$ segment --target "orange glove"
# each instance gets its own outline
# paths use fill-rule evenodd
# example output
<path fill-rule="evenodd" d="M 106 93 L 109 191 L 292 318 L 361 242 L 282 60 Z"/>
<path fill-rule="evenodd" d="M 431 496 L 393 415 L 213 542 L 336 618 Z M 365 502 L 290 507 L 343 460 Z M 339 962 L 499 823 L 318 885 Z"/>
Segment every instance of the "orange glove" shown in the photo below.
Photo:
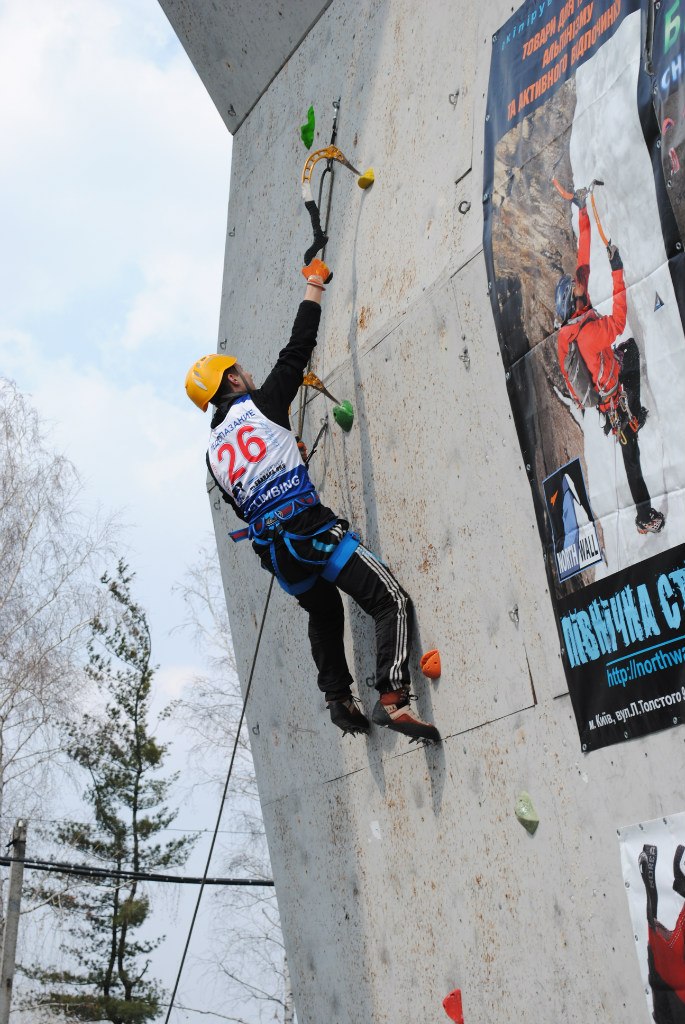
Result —
<path fill-rule="evenodd" d="M 296 435 L 296 440 L 297 446 L 303 461 L 306 464 L 308 456 L 308 451 L 306 445 L 298 435 Z"/>
<path fill-rule="evenodd" d="M 324 284 L 329 283 L 333 276 L 327 265 L 320 259 L 316 258 L 308 265 L 303 267 L 301 272 L 307 281 L 313 276 L 320 276 Z"/>

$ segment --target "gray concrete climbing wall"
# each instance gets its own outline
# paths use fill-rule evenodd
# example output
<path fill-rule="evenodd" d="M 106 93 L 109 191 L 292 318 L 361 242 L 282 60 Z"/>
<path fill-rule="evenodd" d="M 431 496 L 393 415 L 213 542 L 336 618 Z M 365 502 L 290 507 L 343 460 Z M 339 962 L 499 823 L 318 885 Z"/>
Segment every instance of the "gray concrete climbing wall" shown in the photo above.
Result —
<path fill-rule="evenodd" d="M 299 195 L 299 176 L 306 154 L 297 131 L 312 101 L 318 116 L 317 146 L 328 143 L 334 99 L 341 98 L 337 143 L 361 170 L 373 165 L 377 183 L 362 193 L 350 172 L 335 168 L 327 259 L 336 275 L 324 298 L 324 314 L 313 368 L 336 395 L 352 400 L 357 418 L 349 435 L 332 424 L 311 467 L 323 499 L 355 525 L 410 591 L 417 611 L 414 675 L 419 711 L 439 725 L 445 742 L 427 751 L 376 729 L 367 738 L 344 739 L 327 719 L 307 649 L 306 618 L 294 601 L 274 588 L 247 713 L 300 1024 L 391 1024 L 447 1020 L 440 1002 L 454 987 L 462 989 L 466 1024 L 518 1019 L 529 1024 L 645 1021 L 647 1017 L 620 866 L 617 828 L 680 809 L 684 734 L 680 728 L 583 756 L 566 687 L 530 493 L 507 398 L 482 252 L 482 138 L 492 35 L 511 14 L 508 2 L 333 0 L 259 100 L 235 136 L 219 344 L 262 378 L 287 337 L 304 286 L 298 272 L 312 233 Z M 269 583 L 248 545 L 231 544 L 232 514 L 209 489 L 241 680 L 246 683 Z M 373 635 L 366 618 L 349 608 L 347 646 L 362 703 L 372 707 Z M 523 788 L 532 795 L 542 823 L 533 838 L 514 819 L 514 803 Z M 437 684 L 422 679 L 417 654 L 434 646 L 441 650 L 443 673 Z M 310 443 L 331 406 L 318 394 L 306 406 L 304 436 Z"/>

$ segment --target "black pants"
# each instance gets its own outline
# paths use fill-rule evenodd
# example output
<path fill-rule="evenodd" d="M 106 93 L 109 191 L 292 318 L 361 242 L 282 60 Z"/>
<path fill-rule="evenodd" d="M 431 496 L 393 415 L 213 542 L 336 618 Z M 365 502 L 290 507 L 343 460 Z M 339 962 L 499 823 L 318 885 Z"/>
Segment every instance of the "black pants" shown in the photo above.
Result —
<path fill-rule="evenodd" d="M 631 495 L 636 506 L 636 511 L 638 516 L 648 513 L 651 506 L 651 499 L 642 473 L 638 435 L 625 423 L 624 433 L 627 440 L 625 445 L 620 445 L 626 475 Z M 619 347 L 618 354 L 623 359 L 619 378 L 627 397 L 629 407 L 633 416 L 637 416 L 641 411 L 640 388 L 640 369 L 639 352 L 635 339 L 631 338 Z"/>
<path fill-rule="evenodd" d="M 375 689 L 382 692 L 409 684 L 410 624 L 411 600 L 389 570 L 364 545 L 359 545 L 333 584 L 319 577 L 313 587 L 296 598 L 309 616 L 308 632 L 313 658 L 318 670 L 318 686 L 328 700 L 349 698 L 352 679 L 344 651 L 344 610 L 339 591 L 346 593 L 368 614 L 374 619 L 376 643 Z M 312 562 L 319 560 L 322 571 L 332 548 L 340 541 L 347 528 L 347 522 L 338 521 L 330 530 L 315 537 L 303 538 L 293 544 L 298 556 Z M 288 582 L 295 582 L 317 568 L 297 560 L 278 537 L 275 550 L 279 570 Z M 259 552 L 265 568 L 271 568 L 270 556 L 265 552 Z"/>

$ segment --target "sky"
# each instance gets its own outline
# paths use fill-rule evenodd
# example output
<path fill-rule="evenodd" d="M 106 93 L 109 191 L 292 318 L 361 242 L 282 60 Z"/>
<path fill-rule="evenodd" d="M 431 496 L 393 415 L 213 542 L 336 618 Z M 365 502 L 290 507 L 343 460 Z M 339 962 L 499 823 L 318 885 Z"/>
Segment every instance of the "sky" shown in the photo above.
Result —
<path fill-rule="evenodd" d="M 146 607 L 152 631 L 158 705 L 174 697 L 202 665 L 190 637 L 176 629 L 185 617 L 180 598 L 172 589 L 203 546 L 212 541 L 203 457 L 209 421 L 186 398 L 183 383 L 188 366 L 200 355 L 216 350 L 230 172 L 231 138 L 156 0 L 0 0 L 0 214 L 3 238 L 0 284 L 0 375 L 13 379 L 46 424 L 49 445 L 67 455 L 81 474 L 85 507 L 120 513 L 122 552 L 137 576 L 133 595 Z M 182 893 L 163 896 L 168 919 L 162 926 L 185 932 L 192 890 L 185 886 Z M 212 828 L 217 814 L 216 800 L 184 810 L 197 827 Z M 181 940 L 166 951 L 161 976 L 167 986 L 174 980 Z M 201 873 L 207 847 L 203 841 L 189 869 Z M 193 998 L 199 989 L 189 981 L 181 988 Z M 183 1014 L 178 1019 L 212 1020 Z"/>
<path fill-rule="evenodd" d="M 170 630 L 183 614 L 170 591 L 211 531 L 203 458 L 208 422 L 188 401 L 183 386 L 186 370 L 199 355 L 216 350 L 232 139 L 156 0 L 0 0 L 0 200 L 4 240 L 0 293 L 0 374 L 13 378 L 49 425 L 49 442 L 73 460 L 83 480 L 86 501 L 121 513 L 127 558 L 138 576 L 136 594 L 149 612 L 163 685 L 174 695 L 185 673 L 188 642 Z"/>

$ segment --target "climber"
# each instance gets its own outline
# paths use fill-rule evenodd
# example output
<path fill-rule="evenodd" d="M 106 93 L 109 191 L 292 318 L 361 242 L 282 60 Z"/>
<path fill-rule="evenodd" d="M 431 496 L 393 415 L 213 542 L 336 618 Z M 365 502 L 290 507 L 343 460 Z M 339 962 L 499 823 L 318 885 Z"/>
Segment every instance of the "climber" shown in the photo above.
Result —
<path fill-rule="evenodd" d="M 290 340 L 260 388 L 234 356 L 206 355 L 189 369 L 185 385 L 190 399 L 205 412 L 210 403 L 215 407 L 206 459 L 210 473 L 225 498 L 248 527 L 247 533 L 262 564 L 288 593 L 293 594 L 309 616 L 308 632 L 320 690 L 324 693 L 332 722 L 346 733 L 367 732 L 370 724 L 353 697 L 343 641 L 344 615 L 339 589 L 350 596 L 374 619 L 376 639 L 376 688 L 380 693 L 372 714 L 372 722 L 418 740 L 439 742 L 438 729 L 420 719 L 411 709 L 409 667 L 411 603 L 409 597 L 382 562 L 362 544 L 347 522 L 321 503 L 290 428 L 288 410 L 303 380 L 303 373 L 315 346 L 321 311 L 321 296 L 332 274 L 322 260 L 315 259 L 301 270 L 307 281 L 305 295 L 296 315 Z"/>
<path fill-rule="evenodd" d="M 640 372 L 639 351 L 633 337 L 613 348 L 613 344 L 625 329 L 627 308 L 623 265 L 618 248 L 610 243 L 607 247 L 613 282 L 613 304 L 611 315 L 600 316 L 590 303 L 589 291 L 591 226 L 586 204 L 589 189 L 576 190 L 572 200 L 579 209 L 579 234 L 577 266 L 575 276 L 563 275 L 557 284 L 555 296 L 558 360 L 569 392 L 576 405 L 582 409 L 585 404 L 594 404 L 605 417 L 604 434 L 612 433 L 620 443 L 627 480 L 636 509 L 635 525 L 640 534 L 657 533 L 664 529 L 665 515 L 651 507 L 651 500 L 642 472 L 637 434 L 644 424 L 648 411 L 640 403 Z M 579 369 L 589 371 L 591 400 L 587 403 L 574 387 L 570 378 L 569 367 L 574 341 L 582 361 Z"/>

